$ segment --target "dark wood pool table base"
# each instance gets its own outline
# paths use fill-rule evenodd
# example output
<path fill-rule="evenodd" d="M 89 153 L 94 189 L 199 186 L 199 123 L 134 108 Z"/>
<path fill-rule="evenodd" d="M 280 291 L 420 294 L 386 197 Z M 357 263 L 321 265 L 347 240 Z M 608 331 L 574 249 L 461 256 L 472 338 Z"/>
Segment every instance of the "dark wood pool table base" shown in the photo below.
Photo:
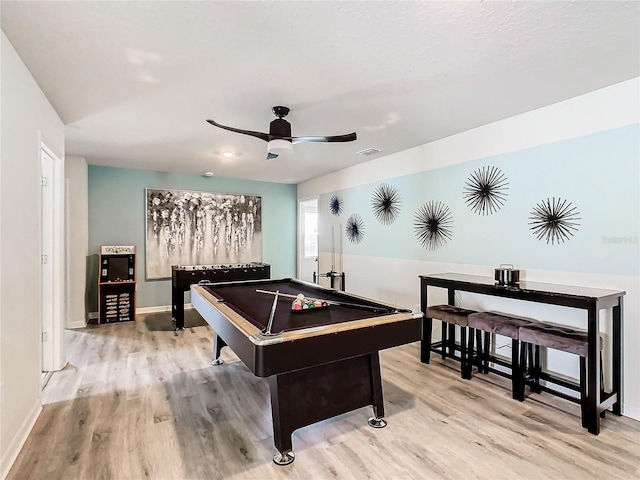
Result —
<path fill-rule="evenodd" d="M 384 428 L 387 424 L 384 418 L 384 409 L 379 358 L 379 353 L 373 353 L 317 366 L 271 376 L 269 382 L 275 445 L 278 451 L 273 458 L 274 464 L 287 465 L 294 461 L 291 436 L 296 429 L 369 405 L 373 406 L 373 417 L 368 419 L 368 424 L 374 428 Z M 222 365 L 221 350 L 227 345 L 219 335 L 214 334 L 213 360 L 211 366 Z M 323 408 L 318 408 L 319 403 Z"/>
<path fill-rule="evenodd" d="M 373 407 L 373 417 L 369 419 L 369 425 L 376 428 L 385 427 L 383 396 L 379 357 L 379 350 L 421 340 L 422 331 L 422 314 L 379 303 L 387 309 L 385 313 L 364 310 L 357 312 L 338 306 L 330 306 L 328 311 L 299 314 L 289 312 L 294 329 L 266 337 L 246 312 L 252 305 L 244 304 L 244 310 L 227 303 L 236 281 L 227 286 L 207 287 L 192 286 L 192 303 L 215 332 L 213 346 L 213 365 L 220 364 L 220 351 L 227 345 L 256 376 L 268 377 L 271 402 L 274 442 L 277 452 L 272 461 L 279 465 L 286 465 L 294 460 L 291 435 L 297 429 L 369 405 Z M 278 280 L 237 282 L 243 293 L 242 301 L 247 294 L 247 284 L 253 289 L 298 289 L 316 298 L 338 298 L 355 303 L 366 301 L 377 304 L 370 300 L 295 280 Z M 280 305 L 280 328 L 288 322 L 282 316 L 291 306 L 290 300 Z M 299 326 L 300 318 L 308 318 L 309 326 L 305 328 Z M 268 300 L 259 307 L 268 318 Z M 338 321 L 343 313 L 350 320 L 342 322 Z M 314 324 L 314 319 L 324 318 L 322 324 Z"/>
<path fill-rule="evenodd" d="M 373 406 L 374 418 L 381 420 L 384 415 L 384 409 L 378 352 L 269 377 L 269 382 L 275 446 L 278 451 L 274 456 L 274 462 L 280 465 L 289 458 L 288 454 L 292 453 L 292 434 L 297 429 L 369 405 Z"/>

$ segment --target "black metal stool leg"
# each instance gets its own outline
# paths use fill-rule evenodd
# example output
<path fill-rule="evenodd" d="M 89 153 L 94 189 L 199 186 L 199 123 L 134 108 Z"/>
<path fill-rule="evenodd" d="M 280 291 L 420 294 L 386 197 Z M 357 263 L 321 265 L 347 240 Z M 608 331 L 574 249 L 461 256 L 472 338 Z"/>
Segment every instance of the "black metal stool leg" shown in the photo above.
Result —
<path fill-rule="evenodd" d="M 482 366 L 482 331 L 478 329 L 479 330 L 475 330 L 476 340 L 476 365 L 479 373 L 481 373 L 483 369 Z"/>
<path fill-rule="evenodd" d="M 467 346 L 468 358 L 468 378 L 471 379 L 473 372 L 473 366 L 476 362 L 475 348 L 474 343 L 474 338 L 475 332 L 473 328 L 469 328 L 468 335 L 468 342 Z"/>
<path fill-rule="evenodd" d="M 529 372 L 530 381 L 529 385 L 532 392 L 537 393 L 541 393 L 540 379 L 542 368 L 541 363 L 540 346 L 528 343 L 527 345 L 529 368 L 528 372 Z"/>
<path fill-rule="evenodd" d="M 587 382 L 586 373 L 586 361 L 585 357 L 580 357 L 580 399 L 581 413 L 582 425 L 584 428 L 588 428 L 588 423 L 586 414 L 587 406 L 587 389 L 586 380 Z"/>
<path fill-rule="evenodd" d="M 602 356 L 602 352 L 600 352 L 600 376 L 601 394 L 601 398 L 604 398 L 605 390 L 604 382 L 603 361 Z M 606 412 L 606 410 L 603 410 L 600 414 L 600 418 L 605 418 Z"/>
<path fill-rule="evenodd" d="M 489 372 L 489 362 L 490 348 L 491 332 L 484 332 L 483 351 L 483 373 L 488 374 Z"/>
<path fill-rule="evenodd" d="M 516 339 L 512 339 L 512 397 L 517 400 L 522 401 L 524 400 L 524 376 L 521 364 L 520 363 L 520 351 L 519 353 L 520 342 Z"/>
<path fill-rule="evenodd" d="M 461 340 L 460 344 L 461 358 L 461 377 L 464 379 L 471 379 L 471 371 L 470 360 L 469 356 L 470 352 L 467 345 L 467 328 L 460 326 L 461 334 Z"/>
<path fill-rule="evenodd" d="M 455 341 L 456 337 L 455 332 L 455 328 L 456 324 L 451 323 L 449 324 L 448 325 L 448 356 L 452 358 L 455 356 L 455 345 L 456 347 Z"/>
<path fill-rule="evenodd" d="M 540 379 L 542 370 L 541 349 L 540 345 L 534 345 L 534 350 L 535 372 L 535 390 L 533 390 L 537 393 L 541 393 L 542 391 L 540 383 Z"/>
<path fill-rule="evenodd" d="M 530 377 L 530 364 L 527 360 L 530 349 L 530 344 L 526 343 L 521 343 L 520 348 L 520 355 L 519 360 L 522 373 L 523 377 L 523 386 L 522 384 L 523 391 L 524 395 L 524 390 L 527 384 Z"/>

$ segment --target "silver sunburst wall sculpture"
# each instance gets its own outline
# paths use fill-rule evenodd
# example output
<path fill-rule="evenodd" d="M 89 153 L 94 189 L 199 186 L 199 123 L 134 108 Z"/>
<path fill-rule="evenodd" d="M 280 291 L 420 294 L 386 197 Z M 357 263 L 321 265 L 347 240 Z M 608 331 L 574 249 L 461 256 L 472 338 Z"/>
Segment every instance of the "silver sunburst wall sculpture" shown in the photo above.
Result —
<path fill-rule="evenodd" d="M 343 209 L 343 200 L 337 195 L 332 195 L 329 201 L 329 207 L 331 212 L 334 216 L 338 216 L 342 213 Z"/>
<path fill-rule="evenodd" d="M 487 166 L 478 169 L 473 172 L 467 180 L 463 189 L 463 197 L 467 205 L 471 210 L 480 215 L 488 215 L 492 214 L 498 210 L 504 205 L 507 196 L 508 184 L 506 176 L 497 167 L 491 166 Z"/>
<path fill-rule="evenodd" d="M 401 199 L 398 190 L 393 186 L 387 183 L 382 183 L 375 188 L 372 197 L 371 203 L 373 215 L 378 221 L 384 225 L 390 225 L 397 219 L 400 213 L 400 207 Z"/>
<path fill-rule="evenodd" d="M 362 242 L 364 235 L 364 223 L 362 219 L 359 215 L 354 213 L 348 217 L 345 228 L 345 231 L 347 238 L 351 243 L 358 244 Z"/>
<path fill-rule="evenodd" d="M 546 240 L 547 244 L 563 243 L 571 237 L 578 230 L 580 214 L 572 203 L 565 199 L 552 197 L 539 202 L 530 213 L 529 220 L 530 229 L 538 240 Z"/>
<path fill-rule="evenodd" d="M 429 201 L 420 207 L 414 216 L 414 231 L 418 239 L 423 246 L 429 250 L 435 250 L 448 242 L 452 237 L 452 231 L 451 229 L 453 222 L 452 214 L 448 206 L 442 202 L 438 201 Z"/>

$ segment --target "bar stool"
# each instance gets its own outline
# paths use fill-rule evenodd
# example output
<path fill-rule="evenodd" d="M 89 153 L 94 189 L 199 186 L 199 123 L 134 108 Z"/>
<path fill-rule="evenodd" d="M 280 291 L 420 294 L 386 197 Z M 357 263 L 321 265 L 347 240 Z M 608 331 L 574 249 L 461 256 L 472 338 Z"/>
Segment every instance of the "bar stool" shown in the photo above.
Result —
<path fill-rule="evenodd" d="M 477 356 L 478 360 L 478 370 L 485 374 L 489 372 L 489 363 L 491 362 L 511 369 L 511 375 L 496 369 L 491 369 L 494 373 L 512 379 L 512 397 L 520 401 L 524 401 L 524 390 L 525 386 L 524 371 L 520 362 L 520 329 L 533 323 L 529 320 L 523 319 L 490 312 L 480 312 L 469 315 L 468 322 L 469 328 L 475 330 L 478 334 Z M 511 363 L 490 354 L 490 347 L 492 334 L 504 336 L 512 339 L 512 352 Z M 469 348 L 473 350 L 473 336 L 471 336 Z"/>
<path fill-rule="evenodd" d="M 575 386 L 566 381 L 548 374 L 543 374 L 540 356 L 540 347 L 550 348 L 580 356 L 580 374 L 578 390 L 580 395 L 579 402 L 581 406 L 582 425 L 586 427 L 585 422 L 587 392 L 586 359 L 588 352 L 588 340 L 586 332 L 571 327 L 555 325 L 550 323 L 538 322 L 520 328 L 520 340 L 523 344 L 521 355 L 521 361 L 526 362 L 526 352 L 529 351 L 529 365 L 525 369 L 525 374 L 532 391 L 539 393 L 543 390 L 540 384 L 541 379 L 546 380 L 564 387 L 576 390 Z M 600 337 L 600 368 L 601 392 L 604 388 L 604 376 L 602 366 L 602 351 L 603 341 Z M 547 392 L 558 394 L 555 390 L 545 388 Z M 569 400 L 573 399 L 565 395 L 559 395 Z M 600 417 L 604 417 L 604 410 Z"/>
<path fill-rule="evenodd" d="M 467 346 L 467 335 L 468 319 L 471 314 L 476 313 L 475 311 L 449 305 L 436 305 L 427 308 L 427 317 L 439 320 L 443 322 L 442 329 L 442 339 L 440 343 L 432 344 L 430 337 L 427 341 L 429 345 L 429 351 L 433 351 L 441 354 L 444 360 L 448 357 L 461 362 L 461 377 L 464 379 L 471 379 L 472 375 L 471 371 L 473 350 L 470 351 Z M 455 341 L 456 337 L 456 326 L 460 327 L 460 346 L 458 347 Z M 460 349 L 460 357 L 455 357 L 455 350 Z"/>

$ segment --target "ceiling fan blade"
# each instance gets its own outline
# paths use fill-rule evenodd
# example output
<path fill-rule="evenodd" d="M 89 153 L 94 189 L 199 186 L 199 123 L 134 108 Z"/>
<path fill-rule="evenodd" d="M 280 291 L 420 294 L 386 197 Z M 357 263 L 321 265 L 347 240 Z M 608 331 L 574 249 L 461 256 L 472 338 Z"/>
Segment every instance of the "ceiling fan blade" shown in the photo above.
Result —
<path fill-rule="evenodd" d="M 265 133 L 253 131 L 239 129 L 232 127 L 226 126 L 218 123 L 213 120 L 208 119 L 207 122 L 217 127 L 234 132 L 252 136 L 268 142 L 270 139 L 270 135 Z"/>
<path fill-rule="evenodd" d="M 346 142 L 355 141 L 357 137 L 355 132 L 349 134 L 332 136 L 316 136 L 296 137 L 292 137 L 291 140 L 293 144 L 301 143 L 318 142 Z"/>
<path fill-rule="evenodd" d="M 278 158 L 279 155 L 278 154 L 274 154 L 269 152 L 266 158 L 268 160 L 269 160 L 273 159 Z"/>

